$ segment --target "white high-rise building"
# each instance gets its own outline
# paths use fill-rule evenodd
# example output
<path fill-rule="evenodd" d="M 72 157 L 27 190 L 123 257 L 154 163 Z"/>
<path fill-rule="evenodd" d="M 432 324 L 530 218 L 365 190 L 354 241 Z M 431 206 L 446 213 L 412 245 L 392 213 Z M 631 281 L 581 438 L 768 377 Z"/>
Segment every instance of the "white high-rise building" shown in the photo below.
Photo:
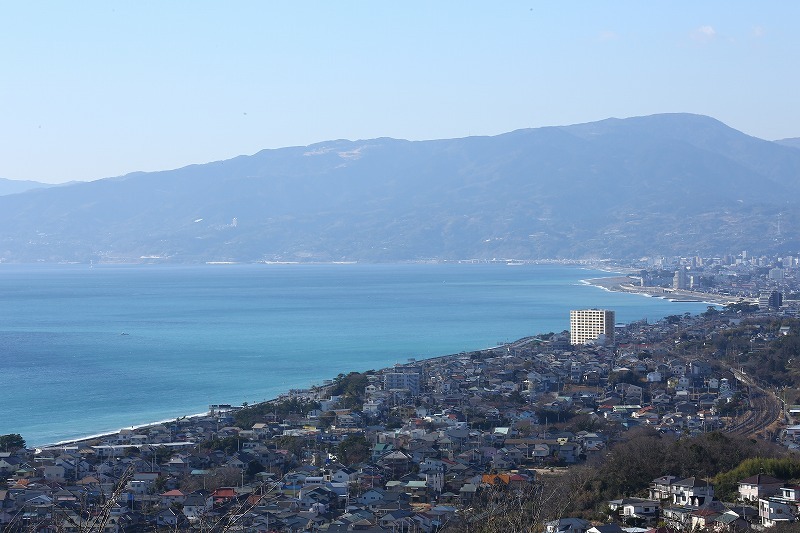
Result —
<path fill-rule="evenodd" d="M 685 268 L 681 267 L 680 269 L 676 271 L 673 280 L 673 289 L 685 289 L 689 288 L 689 276 Z"/>
<path fill-rule="evenodd" d="M 610 345 L 614 343 L 615 312 L 611 310 L 589 309 L 583 310 L 570 310 L 570 341 L 572 345 L 578 345 L 585 344 L 591 341 L 601 344 L 606 344 Z"/>
<path fill-rule="evenodd" d="M 394 372 L 388 372 L 384 373 L 384 390 L 403 389 L 407 389 L 412 396 L 417 396 L 420 392 L 422 377 L 422 371 L 420 367 L 408 366 L 405 367 L 396 365 Z"/>

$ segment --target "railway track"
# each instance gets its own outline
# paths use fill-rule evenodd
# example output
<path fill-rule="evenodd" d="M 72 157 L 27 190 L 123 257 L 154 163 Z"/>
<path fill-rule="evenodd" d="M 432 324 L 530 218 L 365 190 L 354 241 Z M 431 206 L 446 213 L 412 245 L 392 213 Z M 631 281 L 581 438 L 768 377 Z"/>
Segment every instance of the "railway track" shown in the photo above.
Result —
<path fill-rule="evenodd" d="M 776 424 L 783 419 L 783 411 L 780 401 L 774 393 L 763 388 L 741 371 L 730 369 L 740 386 L 747 387 L 750 408 L 743 416 L 736 419 L 723 430 L 727 432 L 744 436 L 755 436 L 772 440 L 775 436 Z"/>

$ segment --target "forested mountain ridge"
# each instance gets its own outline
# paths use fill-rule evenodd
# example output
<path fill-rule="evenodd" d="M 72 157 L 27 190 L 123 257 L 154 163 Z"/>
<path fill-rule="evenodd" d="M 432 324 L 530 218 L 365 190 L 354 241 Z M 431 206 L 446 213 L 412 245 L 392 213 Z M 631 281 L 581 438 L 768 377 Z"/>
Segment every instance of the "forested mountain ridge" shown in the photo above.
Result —
<path fill-rule="evenodd" d="M 384 138 L 359 141 L 335 140 L 302 147 L 265 150 L 249 156 L 162 172 L 141 173 L 0 197 L 0 259 L 7 261 L 135 261 L 154 260 L 178 262 L 275 260 L 294 261 L 390 261 L 479 258 L 623 258 L 654 254 L 716 254 L 742 249 L 766 252 L 799 249 L 800 150 L 748 136 L 706 116 L 667 114 L 566 126 L 520 130 L 496 136 L 414 142 Z"/>
<path fill-rule="evenodd" d="M 53 186 L 48 184 L 26 180 L 15 180 L 3 178 L 0 178 L 0 196 L 5 195 L 21 193 L 30 190 Z"/>

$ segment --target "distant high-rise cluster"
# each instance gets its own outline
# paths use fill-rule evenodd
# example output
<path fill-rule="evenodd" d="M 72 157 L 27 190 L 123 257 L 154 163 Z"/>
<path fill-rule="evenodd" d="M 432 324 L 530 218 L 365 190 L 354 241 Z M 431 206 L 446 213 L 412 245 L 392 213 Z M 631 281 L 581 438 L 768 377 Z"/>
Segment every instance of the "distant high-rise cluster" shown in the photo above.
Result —
<path fill-rule="evenodd" d="M 591 309 L 583 310 L 570 310 L 570 343 L 573 345 L 580 345 L 592 342 L 600 344 L 614 344 L 615 312 L 611 310 Z"/>
<path fill-rule="evenodd" d="M 771 291 L 769 292 L 765 292 L 760 294 L 758 301 L 759 308 L 764 310 L 772 308 L 773 309 L 778 309 L 782 306 L 783 302 L 782 293 L 778 291 Z"/>
<path fill-rule="evenodd" d="M 690 276 L 685 268 L 681 268 L 676 271 L 673 280 L 673 288 L 681 290 L 688 289 L 690 285 Z"/>

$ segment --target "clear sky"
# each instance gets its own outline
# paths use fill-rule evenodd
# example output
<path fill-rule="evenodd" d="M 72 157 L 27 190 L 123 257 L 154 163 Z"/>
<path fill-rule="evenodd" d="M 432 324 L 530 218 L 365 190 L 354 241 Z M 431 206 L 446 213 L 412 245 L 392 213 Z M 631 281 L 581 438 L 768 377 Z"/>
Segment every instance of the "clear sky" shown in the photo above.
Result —
<path fill-rule="evenodd" d="M 0 177 L 51 182 L 98 179 L 139 170 L 162 170 L 254 153 L 262 149 L 307 144 L 338 138 L 359 139 L 387 136 L 414 140 L 496 134 L 521 128 L 559 125 L 666 112 L 689 112 L 710 115 L 743 132 L 768 140 L 800 136 L 800 31 L 800 1 L 527 1 L 471 2 L 460 0 L 381 2 L 355 1 L 86 1 L 78 2 L 9 0 L 0 5 Z"/>

